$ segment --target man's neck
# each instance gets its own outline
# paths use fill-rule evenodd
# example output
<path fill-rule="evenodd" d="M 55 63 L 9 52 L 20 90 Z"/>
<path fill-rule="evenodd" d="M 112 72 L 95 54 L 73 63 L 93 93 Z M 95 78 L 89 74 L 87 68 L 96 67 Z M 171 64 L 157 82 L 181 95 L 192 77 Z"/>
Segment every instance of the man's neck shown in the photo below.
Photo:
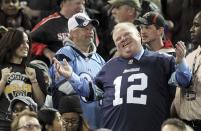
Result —
<path fill-rule="evenodd" d="M 89 53 L 90 51 L 90 44 L 82 43 L 84 42 L 80 42 L 78 43 L 77 41 L 76 46 L 77 48 L 84 53 Z"/>
<path fill-rule="evenodd" d="M 164 47 L 163 41 L 160 37 L 160 39 L 156 39 L 155 41 L 151 41 L 150 43 L 147 44 L 150 46 L 151 50 L 156 51 L 157 51 Z"/>
<path fill-rule="evenodd" d="M 61 14 L 66 18 L 68 19 L 69 18 L 73 15 L 71 12 L 66 12 L 68 11 L 61 10 L 60 13 Z"/>

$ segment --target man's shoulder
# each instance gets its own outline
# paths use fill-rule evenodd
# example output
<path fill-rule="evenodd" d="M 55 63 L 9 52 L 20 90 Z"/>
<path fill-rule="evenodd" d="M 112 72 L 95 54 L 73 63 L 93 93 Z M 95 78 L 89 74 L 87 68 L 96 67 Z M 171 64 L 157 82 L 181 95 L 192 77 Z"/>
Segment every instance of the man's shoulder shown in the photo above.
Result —
<path fill-rule="evenodd" d="M 174 56 L 171 55 L 166 53 L 157 52 L 149 51 L 145 51 L 145 52 L 142 57 L 141 62 L 143 60 L 151 62 L 159 63 L 164 64 L 168 64 L 170 62 L 174 62 L 175 60 Z"/>
<path fill-rule="evenodd" d="M 61 60 L 66 59 L 68 61 L 73 60 L 75 56 L 75 52 L 71 46 L 66 46 L 64 47 L 63 47 L 57 51 L 55 56 L 58 60 L 63 61 Z"/>
<path fill-rule="evenodd" d="M 61 18 L 61 15 L 57 12 L 54 13 L 44 18 L 38 23 L 36 24 L 32 31 L 34 31 L 38 29 L 40 27 L 42 27 L 51 26 L 51 29 L 53 27 L 51 23 L 55 23 L 53 22 L 55 21 L 60 18 Z"/>

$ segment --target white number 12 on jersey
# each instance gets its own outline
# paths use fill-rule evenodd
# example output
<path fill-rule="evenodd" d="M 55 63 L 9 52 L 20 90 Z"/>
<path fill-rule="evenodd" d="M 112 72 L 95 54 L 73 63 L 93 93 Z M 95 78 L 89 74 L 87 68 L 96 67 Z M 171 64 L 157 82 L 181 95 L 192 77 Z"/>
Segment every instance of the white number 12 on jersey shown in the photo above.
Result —
<path fill-rule="evenodd" d="M 134 82 L 136 78 L 137 79 L 141 79 L 141 84 L 139 85 L 132 85 L 127 88 L 127 95 L 126 102 L 129 103 L 137 104 L 141 104 L 145 105 L 147 100 L 147 95 L 142 95 L 139 97 L 134 97 L 133 95 L 135 90 L 136 91 L 142 91 L 146 89 L 147 87 L 147 79 L 148 79 L 146 74 L 142 73 L 138 73 L 140 74 L 133 74 L 128 77 L 128 82 Z M 123 103 L 123 98 L 120 97 L 121 84 L 122 78 L 122 76 L 120 76 L 116 78 L 113 83 L 115 86 L 115 99 L 113 101 L 113 106 L 115 106 L 119 105 Z M 123 88 L 124 88 L 126 87 L 121 87 Z"/>

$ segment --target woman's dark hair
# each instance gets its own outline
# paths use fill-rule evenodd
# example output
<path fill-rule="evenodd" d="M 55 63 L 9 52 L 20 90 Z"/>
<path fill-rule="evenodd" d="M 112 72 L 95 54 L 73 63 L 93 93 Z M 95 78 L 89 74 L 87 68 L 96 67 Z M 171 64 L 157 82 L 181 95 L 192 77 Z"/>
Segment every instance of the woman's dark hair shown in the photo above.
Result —
<path fill-rule="evenodd" d="M 56 113 L 59 111 L 53 108 L 44 108 L 42 109 L 37 112 L 38 116 L 39 123 L 40 123 L 42 127 L 42 131 L 43 131 L 47 130 L 45 128 L 46 125 L 52 125 L 54 120 L 56 116 Z"/>
<path fill-rule="evenodd" d="M 1 65 L 5 65 L 8 64 L 15 53 L 16 49 L 24 42 L 23 37 L 23 33 L 25 33 L 25 32 L 15 29 L 9 29 L 9 31 L 5 33 L 1 39 L 0 40 L 0 63 Z M 30 56 L 31 44 L 31 40 L 29 35 L 27 34 L 29 40 L 28 45 L 29 43 L 29 53 L 27 57 L 23 59 L 23 61 L 21 62 L 25 63 L 29 60 Z"/>

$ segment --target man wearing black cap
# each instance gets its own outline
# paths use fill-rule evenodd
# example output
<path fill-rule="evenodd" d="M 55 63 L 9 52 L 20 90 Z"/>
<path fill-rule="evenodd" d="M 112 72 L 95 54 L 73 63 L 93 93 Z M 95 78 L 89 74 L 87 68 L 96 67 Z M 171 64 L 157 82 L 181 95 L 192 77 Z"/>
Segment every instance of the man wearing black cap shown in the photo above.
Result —
<path fill-rule="evenodd" d="M 165 28 L 166 25 L 165 20 L 162 15 L 161 15 L 157 12 L 149 12 L 144 15 L 144 16 L 137 19 L 134 23 L 140 27 L 140 31 L 143 44 L 148 46 L 147 47 L 151 50 L 154 51 L 169 53 L 170 54 L 175 55 L 175 51 L 172 44 L 170 40 L 166 39 L 165 36 L 164 32 Z"/>
<path fill-rule="evenodd" d="M 74 14 L 80 12 L 82 12 L 84 9 L 84 0 L 59 0 L 58 3 L 60 7 L 60 11 L 53 14 L 45 18 L 34 27 L 31 33 L 31 36 L 34 42 L 32 46 L 32 53 L 34 56 L 34 58 L 39 59 L 43 61 L 49 66 L 56 51 L 60 49 L 60 48 L 64 46 L 64 44 L 63 42 L 66 37 L 68 37 L 69 33 L 67 25 L 68 19 L 70 17 Z"/>
<path fill-rule="evenodd" d="M 59 104 L 58 109 L 61 114 L 62 118 L 64 121 L 64 125 L 66 129 L 66 131 L 88 131 L 89 129 L 89 127 L 86 121 L 83 117 L 82 111 L 80 103 L 79 97 L 75 95 L 70 95 L 72 96 L 66 96 L 62 98 Z"/>
<path fill-rule="evenodd" d="M 85 13 L 78 13 L 69 18 L 68 23 L 68 27 L 70 35 L 70 39 L 65 43 L 66 46 L 57 51 L 55 56 L 59 61 L 63 62 L 65 58 L 69 63 L 74 71 L 75 71 L 77 75 L 84 79 L 91 80 L 95 77 L 99 70 L 101 69 L 105 62 L 102 57 L 98 54 L 96 52 L 96 47 L 94 43 L 94 27 L 98 25 L 99 23 L 98 21 L 94 19 L 90 19 Z M 85 118 L 89 123 L 90 127 L 94 129 L 99 128 L 101 120 L 101 117 L 100 106 L 98 102 L 86 103 L 82 101 L 81 100 L 81 104 L 83 111 L 83 113 Z M 59 92 L 61 92 L 68 95 L 76 92 L 73 89 L 69 84 L 64 78 L 56 79 L 57 77 L 55 66 L 52 66 L 51 71 L 51 75 L 53 79 L 53 84 L 54 82 L 58 89 L 58 90 L 53 89 L 55 90 L 53 94 L 53 101 L 54 107 L 57 107 L 60 100 L 60 98 L 64 95 L 58 95 L 62 93 Z"/>

